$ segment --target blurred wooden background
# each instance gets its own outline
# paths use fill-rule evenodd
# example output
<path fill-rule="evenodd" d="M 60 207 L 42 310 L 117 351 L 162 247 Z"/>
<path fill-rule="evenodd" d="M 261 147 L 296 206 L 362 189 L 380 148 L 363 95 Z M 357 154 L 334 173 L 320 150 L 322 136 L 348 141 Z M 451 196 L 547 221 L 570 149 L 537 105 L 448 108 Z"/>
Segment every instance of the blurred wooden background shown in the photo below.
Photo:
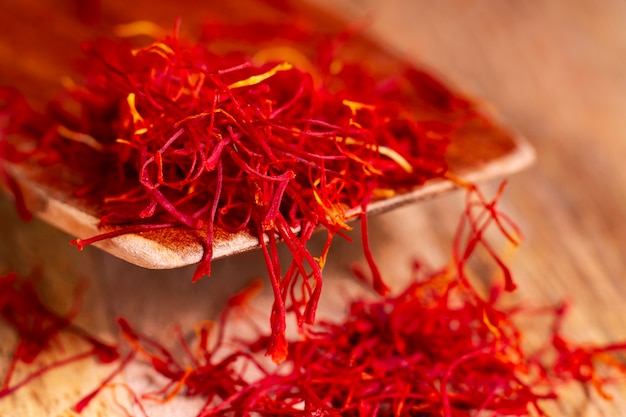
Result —
<path fill-rule="evenodd" d="M 535 305 L 553 304 L 565 299 L 574 304 L 566 324 L 568 335 L 578 341 L 607 342 L 626 338 L 626 116 L 626 2 L 618 0 L 543 2 L 484 0 L 315 0 L 319 5 L 350 19 L 370 18 L 372 34 L 383 44 L 415 62 L 425 65 L 473 96 L 495 107 L 515 129 L 527 137 L 537 150 L 538 161 L 529 171 L 511 177 L 501 207 L 519 223 L 526 239 L 510 263 L 520 288 L 514 297 Z M 252 253 L 217 262 L 214 276 L 191 285 L 191 270 L 151 271 L 136 268 L 90 247 L 81 254 L 67 244 L 70 237 L 37 221 L 24 225 L 17 220 L 9 199 L 0 198 L 0 273 L 10 269 L 26 273 L 35 265 L 44 272 L 41 285 L 48 300 L 59 308 L 68 307 L 72 287 L 85 278 L 90 285 L 80 323 L 99 330 L 103 337 L 112 336 L 112 316 L 127 315 L 147 332 L 163 332 L 164 323 L 190 323 L 217 314 L 225 296 L 264 269 L 260 254 Z M 73 44 L 62 41 L 91 34 L 89 26 L 72 33 L 68 24 L 71 18 L 53 20 L 46 12 L 48 2 L 4 0 L 0 20 L 0 84 L 17 84 L 33 95 L 46 95 L 45 86 L 33 85 L 23 74 L 38 70 L 48 85 L 58 82 L 66 58 L 79 55 Z M 371 219 L 374 250 L 383 272 L 399 286 L 412 258 L 416 256 L 437 267 L 445 264 L 463 199 L 463 195 L 455 193 Z M 106 371 L 81 364 L 71 370 L 52 374 L 15 396 L 0 401 L 0 416 L 70 415 L 66 410 L 77 396 Z M 552 407 L 554 416 L 626 416 L 626 386 L 616 385 L 613 402 L 603 402 L 575 387 L 565 392 L 565 399 Z M 361 258 L 357 247 L 338 241 L 328 268 L 324 312 L 341 311 L 341 298 L 336 296 L 348 282 L 346 265 Z M 37 54 L 42 52 L 48 36 L 60 36 L 58 60 L 44 68 L 37 65 Z M 167 10 L 145 7 L 140 16 L 166 23 L 177 14 L 174 6 Z M 11 333 L 0 327 L 1 375 L 14 342 Z M 153 416 L 189 416 L 186 404 L 152 409 Z M 108 415 L 111 411 L 103 400 L 90 407 L 84 415 Z M 71 13 L 69 1 L 56 11 Z M 142 370 L 129 370 L 127 378 L 140 374 Z M 486 191 L 495 188 L 495 183 L 485 185 Z"/>

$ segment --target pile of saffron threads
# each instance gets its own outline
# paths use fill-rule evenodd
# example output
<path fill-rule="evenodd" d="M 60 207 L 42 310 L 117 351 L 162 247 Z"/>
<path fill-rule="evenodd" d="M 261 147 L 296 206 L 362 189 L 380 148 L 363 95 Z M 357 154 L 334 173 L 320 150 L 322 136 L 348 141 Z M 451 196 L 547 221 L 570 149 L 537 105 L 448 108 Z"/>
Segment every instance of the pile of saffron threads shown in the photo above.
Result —
<path fill-rule="evenodd" d="M 268 336 L 251 322 L 258 339 L 246 340 L 225 336 L 227 327 L 233 323 L 233 315 L 250 318 L 250 301 L 259 288 L 259 280 L 232 297 L 217 323 L 203 322 L 196 327 L 197 340 L 191 345 L 178 331 L 182 354 L 177 356 L 159 341 L 136 330 L 126 318 L 118 318 L 118 325 L 126 346 L 105 349 L 107 359 L 118 359 L 120 366 L 87 396 L 77 401 L 73 410 L 80 412 L 104 389 L 120 386 L 111 380 L 130 360 L 142 361 L 169 381 L 155 391 L 138 393 L 132 389 L 132 381 L 125 385 L 135 411 L 147 416 L 147 401 L 164 402 L 180 395 L 201 397 L 206 401 L 195 416 L 312 416 L 407 417 L 422 416 L 465 417 L 481 415 L 502 416 L 546 415 L 541 404 L 559 401 L 559 387 L 574 382 L 594 386 L 605 399 L 610 398 L 602 389 L 607 384 L 625 380 L 626 368 L 615 356 L 626 351 L 626 343 L 601 346 L 585 346 L 569 342 L 560 331 L 565 309 L 563 305 L 532 310 L 518 306 L 500 307 L 506 293 L 498 282 L 493 284 L 485 297 L 480 296 L 468 277 L 468 263 L 479 246 L 488 245 L 483 236 L 488 227 L 496 227 L 509 238 L 517 236 L 515 228 L 496 207 L 496 200 L 486 200 L 478 190 L 471 187 L 467 208 L 458 227 L 450 267 L 430 273 L 416 265 L 412 282 L 396 296 L 384 297 L 372 292 L 372 300 L 355 299 L 345 318 L 336 322 L 322 322 L 307 328 L 302 339 L 289 342 L 289 353 L 283 364 L 269 366 L 258 359 Z M 39 316 L 40 305 L 30 287 L 20 285 L 17 292 L 10 288 L 17 280 L 8 274 L 0 282 L 8 288 L 0 306 L 3 316 L 18 332 L 26 355 L 35 356 L 41 351 L 38 345 L 24 344 L 24 325 L 7 315 L 7 309 L 17 309 L 27 318 Z M 523 330 L 516 322 L 522 317 L 535 317 L 544 314 L 553 320 L 549 337 L 535 350 L 529 353 L 523 345 Z M 138 415 L 118 403 L 126 416 Z M 501 260 L 493 258 L 495 267 L 502 268 Z M 6 389 L 0 392 L 0 398 L 11 393 Z M 246 377 L 251 369 L 259 377 Z M 73 328 L 63 319 L 64 328 Z M 117 350 L 130 352 L 120 356 Z"/>
<path fill-rule="evenodd" d="M 292 55 L 259 61 L 244 53 L 217 53 L 205 43 L 180 39 L 177 28 L 172 35 L 137 49 L 125 40 L 103 39 L 85 43 L 81 82 L 66 80 L 66 91 L 50 103 L 45 114 L 37 116 L 29 108 L 14 118 L 10 131 L 40 140 L 33 157 L 53 171 L 55 161 L 72 170 L 85 182 L 74 191 L 81 197 L 98 198 L 101 234 L 72 242 L 79 247 L 123 234 L 174 228 L 198 230 L 205 252 L 192 280 L 209 275 L 215 234 L 248 232 L 259 239 L 275 299 L 271 317 L 272 336 L 267 351 L 277 363 L 286 358 L 286 314 L 294 311 L 299 328 L 313 323 L 322 287 L 322 271 L 332 238 L 350 229 L 346 221 L 363 213 L 370 201 L 422 185 L 425 181 L 447 175 L 445 152 L 452 133 L 470 121 L 482 117 L 467 100 L 457 96 L 427 74 L 413 68 L 381 79 L 369 73 L 361 63 L 341 60 L 321 47 L 308 59 L 294 49 Z M 365 254 L 373 272 L 375 289 L 383 295 L 388 290 L 375 268 L 367 242 L 367 226 L 364 214 L 361 218 Z M 327 241 L 320 253 L 313 255 L 305 246 L 318 228 L 327 230 Z M 281 270 L 277 242 L 284 241 L 294 259 L 287 270 Z M 15 100 L 5 100 L 4 112 L 16 110 Z M 288 61 L 295 56 L 300 66 Z"/>

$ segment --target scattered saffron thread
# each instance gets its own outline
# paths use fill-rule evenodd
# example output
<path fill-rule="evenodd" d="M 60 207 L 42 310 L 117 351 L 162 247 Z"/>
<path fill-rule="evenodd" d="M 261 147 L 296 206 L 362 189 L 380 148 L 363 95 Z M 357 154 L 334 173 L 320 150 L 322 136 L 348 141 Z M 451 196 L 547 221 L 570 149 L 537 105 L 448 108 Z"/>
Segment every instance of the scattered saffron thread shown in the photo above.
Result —
<path fill-rule="evenodd" d="M 202 397 L 206 402 L 196 416 L 202 417 L 235 415 L 352 416 L 410 417 L 415 416 L 471 417 L 485 412 L 494 416 L 545 415 L 542 404 L 559 400 L 559 386 L 574 382 L 592 386 L 606 399 L 611 399 L 603 388 L 608 384 L 626 380 L 626 366 L 618 357 L 626 351 L 626 342 L 591 347 L 567 341 L 561 330 L 566 309 L 564 305 L 532 310 L 516 306 L 500 307 L 507 278 L 494 283 L 486 298 L 480 295 L 468 277 L 468 264 L 479 245 L 485 245 L 486 225 L 517 241 L 510 222 L 496 207 L 501 191 L 490 201 L 476 187 L 469 187 L 467 204 L 455 236 L 451 267 L 429 272 L 415 263 L 412 282 L 396 296 L 382 296 L 372 287 L 373 300 L 356 299 L 351 305 L 346 317 L 335 322 L 321 322 L 306 329 L 299 339 L 288 342 L 288 355 L 282 365 L 270 367 L 257 359 L 270 336 L 250 322 L 257 338 L 244 340 L 236 336 L 226 337 L 224 331 L 236 316 L 241 320 L 250 320 L 249 306 L 260 287 L 260 280 L 231 297 L 217 323 L 208 321 L 197 324 L 195 343 L 190 345 L 178 330 L 183 355 L 175 356 L 165 345 L 137 330 L 123 317 L 117 322 L 130 353 L 124 356 L 107 354 L 108 359 L 117 361 L 118 366 L 97 388 L 76 403 L 75 410 L 80 413 L 104 388 L 120 386 L 112 379 L 132 360 L 144 361 L 169 382 L 152 392 L 136 393 L 131 385 L 123 384 L 141 415 L 147 415 L 143 402 L 167 402 L 180 395 Z M 27 281 L 19 281 L 13 273 L 0 278 L 4 290 L 0 310 L 4 319 L 21 335 L 26 332 L 8 311 L 19 311 L 26 318 L 39 317 L 45 309 Z M 528 352 L 522 345 L 522 330 L 515 320 L 529 314 L 543 314 L 553 319 L 551 334 L 537 351 Z M 72 328 L 68 318 L 52 315 L 63 324 L 50 335 Z M 31 359 L 40 354 L 48 338 L 39 339 L 38 347 L 28 353 Z M 246 379 L 245 368 L 255 368 L 258 378 Z M 493 265 L 501 269 L 503 264 L 494 258 Z M 0 393 L 0 398 L 12 392 L 4 388 Z M 28 382 L 42 373 L 34 372 Z"/>
<path fill-rule="evenodd" d="M 17 332 L 18 339 L 0 390 L 0 398 L 11 394 L 47 372 L 87 358 L 91 358 L 103 363 L 110 363 L 116 361 L 119 355 L 117 347 L 103 342 L 88 332 L 73 325 L 72 321 L 80 309 L 81 293 L 76 293 L 75 303 L 66 315 L 61 315 L 49 309 L 41 300 L 34 286 L 34 279 L 22 279 L 16 274 L 10 273 L 0 277 L 0 317 Z M 91 347 L 87 350 L 56 361 L 41 367 L 28 374 L 20 382 L 13 382 L 13 374 L 17 366 L 24 364 L 32 364 L 37 357 L 43 352 L 50 349 L 53 341 L 57 340 L 60 332 L 69 332 L 79 337 Z"/>

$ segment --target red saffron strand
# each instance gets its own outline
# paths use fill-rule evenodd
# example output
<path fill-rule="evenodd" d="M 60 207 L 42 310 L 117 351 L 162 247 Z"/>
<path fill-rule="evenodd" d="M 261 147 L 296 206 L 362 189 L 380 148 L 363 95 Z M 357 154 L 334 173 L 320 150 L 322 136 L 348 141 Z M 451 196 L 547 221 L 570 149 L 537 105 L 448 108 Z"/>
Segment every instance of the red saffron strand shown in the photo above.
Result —
<path fill-rule="evenodd" d="M 40 298 L 34 286 L 33 278 L 29 279 L 23 279 L 13 272 L 0 277 L 0 315 L 6 323 L 16 330 L 18 339 L 14 352 L 3 380 L 3 384 L 0 390 L 0 398 L 11 394 L 51 370 L 88 358 L 92 358 L 102 363 L 111 363 L 119 358 L 117 347 L 103 342 L 96 337 L 72 324 L 72 320 L 78 313 L 80 308 L 82 287 L 78 287 L 73 305 L 68 313 L 64 316 L 58 314 L 47 307 Z M 12 384 L 13 372 L 19 363 L 33 363 L 40 354 L 50 348 L 52 341 L 57 339 L 62 332 L 73 333 L 92 347 L 84 352 L 71 355 L 41 367 L 29 373 L 19 382 Z"/>
<path fill-rule="evenodd" d="M 271 325 L 274 336 L 267 353 L 280 363 L 287 356 L 284 334 L 287 312 L 296 311 L 298 327 L 313 323 L 322 288 L 322 271 L 331 238 L 350 229 L 347 222 L 356 210 L 366 211 L 378 188 L 400 193 L 446 174 L 445 150 L 454 132 L 481 115 L 470 104 L 428 75 L 406 69 L 392 75 L 379 73 L 341 55 L 339 46 L 349 41 L 351 30 L 332 39 L 296 26 L 268 25 L 273 37 L 285 46 L 285 56 L 259 60 L 268 47 L 255 36 L 242 43 L 241 50 L 220 54 L 211 48 L 224 37 L 195 42 L 178 35 L 179 21 L 172 35 L 135 49 L 125 40 L 103 39 L 84 43 L 83 83 L 74 85 L 52 102 L 36 130 L 19 122 L 10 126 L 13 131 L 39 141 L 37 160 L 57 161 L 86 182 L 76 191 L 83 198 L 100 201 L 101 234 L 71 241 L 78 247 L 125 234 L 147 232 L 170 227 L 198 230 L 205 252 L 192 278 L 193 282 L 209 274 L 216 227 L 232 233 L 247 231 L 259 239 L 276 299 L 272 312 Z M 368 242 L 366 217 L 361 215 L 364 250 L 378 292 L 388 291 L 373 261 Z M 305 244 L 315 229 L 328 229 L 329 239 L 321 254 L 310 254 Z M 281 275 L 275 238 L 285 239 L 295 263 Z M 306 53 L 289 51 L 293 36 L 307 41 Z"/>
<path fill-rule="evenodd" d="M 120 318 L 117 323 L 131 353 L 115 357 L 117 366 L 94 390 L 76 402 L 75 410 L 80 413 L 132 360 L 145 361 L 167 381 L 155 392 L 131 394 L 141 411 L 144 401 L 165 402 L 176 396 L 198 396 L 206 401 L 197 416 L 258 415 L 412 417 L 417 416 L 474 417 L 478 415 L 509 416 L 544 415 L 541 402 L 558 400 L 558 387 L 565 383 L 577 382 L 592 387 L 608 399 L 602 387 L 619 379 L 626 380 L 626 365 L 617 358 L 626 351 L 626 343 L 614 343 L 602 346 L 578 345 L 567 340 L 561 330 L 565 306 L 535 310 L 532 314 L 546 314 L 554 319 L 550 337 L 538 352 L 528 352 L 522 343 L 522 330 L 514 319 L 530 312 L 519 306 L 501 308 L 499 299 L 508 293 L 495 286 L 484 299 L 468 278 L 468 263 L 480 245 L 485 243 L 487 225 L 508 236 L 494 217 L 500 215 L 497 205 L 500 193 L 491 199 L 473 196 L 467 200 L 472 209 L 463 212 L 455 238 L 455 252 L 451 267 L 427 272 L 415 264 L 412 282 L 395 296 L 382 296 L 372 287 L 372 300 L 358 299 L 353 301 L 345 318 L 335 321 L 323 321 L 307 327 L 298 340 L 285 340 L 289 352 L 281 365 L 271 369 L 262 366 L 255 355 L 274 335 L 257 334 L 258 339 L 245 340 L 238 336 L 226 337 L 225 329 L 232 323 L 232 312 L 247 312 L 246 303 L 253 303 L 253 296 L 259 289 L 260 281 L 232 296 L 216 324 L 202 323 L 197 327 L 196 350 L 177 333 L 184 357 L 179 358 L 157 340 L 134 329 L 128 320 Z M 24 316 L 33 317 L 48 312 L 29 286 L 14 286 L 18 276 L 6 275 L 0 282 L 5 289 L 0 296 L 4 306 L 21 306 Z M 45 373 L 46 367 L 1 393 L 7 395 Z M 100 344 L 92 343 L 93 349 L 77 357 L 99 357 Z M 242 373 L 246 366 L 255 367 L 258 377 L 247 379 Z M 74 328 L 69 318 L 64 318 L 62 331 L 70 331 Z M 98 340 L 77 329 L 75 333 L 87 341 Z M 274 247 L 277 239 L 268 237 L 266 249 Z M 20 329 L 20 320 L 7 320 L 9 324 Z M 278 299 L 286 298 L 285 289 L 278 288 Z M 279 259 L 269 254 L 268 264 L 274 265 Z M 9 318 L 11 309 L 3 307 L 0 311 Z M 61 366 L 76 359 L 72 357 L 53 366 Z M 217 338 L 210 338 L 215 325 L 218 329 Z M 302 243 L 311 230 L 305 229 Z M 492 258 L 494 266 L 499 267 L 498 261 Z M 255 332 L 266 333 L 253 326 Z"/>
<path fill-rule="evenodd" d="M 121 373 L 134 357 L 135 353 L 136 352 L 132 352 L 127 354 L 114 371 L 109 374 L 95 389 L 75 404 L 73 408 L 76 412 L 81 413 L 90 403 L 102 390 L 106 386 L 120 373 Z"/>
<path fill-rule="evenodd" d="M 360 217 L 361 221 L 361 238 L 363 243 L 364 255 L 372 273 L 373 287 L 376 292 L 383 296 L 387 294 L 390 290 L 384 282 L 377 266 L 370 248 L 368 230 L 367 221 L 366 204 L 363 207 L 363 212 Z"/>
<path fill-rule="evenodd" d="M 88 351 L 77 354 L 71 356 L 41 367 L 30 373 L 20 381 L 12 385 L 8 384 L 11 377 L 16 363 L 12 360 L 11 367 L 7 372 L 4 385 L 0 391 L 0 398 L 13 394 L 16 391 L 25 386 L 34 380 L 40 377 L 44 374 L 55 369 L 60 368 L 84 359 L 95 357 L 95 350 L 90 350 Z"/>
<path fill-rule="evenodd" d="M 223 173 L 222 162 L 218 160 L 216 167 L 217 174 L 216 183 L 216 189 L 211 206 L 210 213 L 208 219 L 208 223 L 204 245 L 204 251 L 202 259 L 192 278 L 193 283 L 205 275 L 210 276 L 210 267 L 213 255 L 213 242 L 214 236 L 215 218 L 217 211 L 223 184 Z"/>

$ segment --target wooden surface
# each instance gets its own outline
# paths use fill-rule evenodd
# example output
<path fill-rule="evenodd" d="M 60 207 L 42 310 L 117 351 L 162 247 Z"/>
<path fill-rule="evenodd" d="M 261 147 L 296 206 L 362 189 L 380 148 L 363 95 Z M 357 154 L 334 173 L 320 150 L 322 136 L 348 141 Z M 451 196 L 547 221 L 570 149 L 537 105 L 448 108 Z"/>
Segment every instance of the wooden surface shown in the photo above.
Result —
<path fill-rule="evenodd" d="M 537 148 L 539 162 L 531 169 L 510 179 L 501 207 L 517 221 L 525 235 L 525 242 L 510 261 L 519 287 L 514 297 L 536 305 L 552 304 L 567 298 L 573 305 L 567 323 L 567 334 L 578 341 L 602 342 L 626 339 L 626 170 L 623 160 L 626 148 L 626 3 L 619 0 L 544 2 L 486 0 L 482 1 L 371 0 L 362 2 L 325 0 L 326 5 L 352 18 L 370 16 L 373 32 L 392 48 L 405 53 L 408 58 L 425 64 L 474 96 L 490 103 Z M 68 307 L 73 286 L 85 278 L 90 285 L 79 323 L 98 331 L 104 337 L 113 337 L 112 316 L 125 314 L 148 333 L 163 334 L 168 322 L 188 326 L 200 319 L 216 315 L 228 293 L 263 271 L 263 259 L 255 252 L 216 262 L 214 276 L 191 285 L 191 270 L 153 271 L 136 268 L 90 247 L 81 254 L 67 244 L 70 237 L 37 221 L 29 224 L 18 223 L 10 202 L 3 197 L 0 206 L 0 269 L 27 272 L 37 265 L 43 273 L 41 287 L 48 301 L 60 309 Z M 374 252 L 385 275 L 400 287 L 411 259 L 416 256 L 434 266 L 444 265 L 448 258 L 451 237 L 462 205 L 461 193 L 406 207 L 371 220 Z M 57 373 L 14 396 L 0 401 L 0 416 L 71 415 L 64 411 L 87 385 L 105 371 L 90 364 L 80 364 L 79 368 L 65 373 L 74 377 L 69 383 Z M 552 407 L 553 416 L 626 416 L 626 386 L 616 385 L 613 402 L 601 402 L 593 392 L 588 399 L 577 386 L 564 391 L 564 400 Z M 0 32 L 0 64 L 28 68 L 34 57 L 25 49 L 30 43 L 36 51 L 37 36 L 45 36 L 47 22 L 42 16 L 40 25 L 23 28 L 30 35 L 15 38 L 21 16 L 4 16 L 1 27 L 13 30 Z M 358 246 L 337 240 L 329 261 L 323 306 L 325 316 L 341 311 L 343 298 L 335 295 L 350 283 L 346 265 L 362 259 Z M 188 416 L 194 404 L 154 406 L 153 416 Z M 0 355 L 7 359 L 14 340 L 11 333 L 0 328 Z M 109 405 L 102 401 L 88 408 L 84 415 L 110 415 Z M 142 372 L 131 368 L 124 377 L 132 379 Z M 267 308 L 267 298 L 258 302 Z M 7 0 L 8 7 L 20 2 Z"/>

